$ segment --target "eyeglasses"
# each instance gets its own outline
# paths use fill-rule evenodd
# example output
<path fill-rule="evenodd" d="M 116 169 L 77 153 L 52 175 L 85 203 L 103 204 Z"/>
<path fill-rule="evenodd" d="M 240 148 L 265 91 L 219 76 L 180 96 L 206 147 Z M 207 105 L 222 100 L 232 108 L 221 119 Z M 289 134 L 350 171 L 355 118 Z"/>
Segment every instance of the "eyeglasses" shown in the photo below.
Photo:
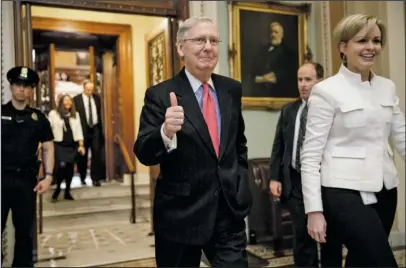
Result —
<path fill-rule="evenodd" d="M 202 38 L 194 38 L 192 39 L 185 39 L 182 41 L 190 41 L 200 46 L 204 45 L 209 41 L 212 46 L 218 46 L 221 41 L 220 39 L 214 38 L 208 38 L 210 39 Z"/>

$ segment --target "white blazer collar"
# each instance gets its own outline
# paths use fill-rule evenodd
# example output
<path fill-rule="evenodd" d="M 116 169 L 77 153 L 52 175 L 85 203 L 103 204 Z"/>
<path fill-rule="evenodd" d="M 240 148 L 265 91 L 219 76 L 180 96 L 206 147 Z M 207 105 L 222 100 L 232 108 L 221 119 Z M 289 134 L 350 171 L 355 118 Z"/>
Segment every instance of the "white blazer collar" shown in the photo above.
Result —
<path fill-rule="evenodd" d="M 369 83 L 369 81 L 362 81 L 361 76 L 359 73 L 355 73 L 351 71 L 346 67 L 342 64 L 339 70 L 339 73 L 343 75 L 343 76 L 347 78 L 351 81 L 357 84 Z M 376 76 L 375 73 L 371 72 L 372 75 L 371 82 L 372 83 Z"/>

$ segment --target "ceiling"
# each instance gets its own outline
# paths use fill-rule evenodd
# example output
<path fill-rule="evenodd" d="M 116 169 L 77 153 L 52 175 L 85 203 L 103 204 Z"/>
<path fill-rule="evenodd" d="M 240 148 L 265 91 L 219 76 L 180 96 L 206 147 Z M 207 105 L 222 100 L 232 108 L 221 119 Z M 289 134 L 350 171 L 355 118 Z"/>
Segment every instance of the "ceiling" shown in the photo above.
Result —
<path fill-rule="evenodd" d="M 109 51 L 114 51 L 117 38 L 117 36 L 105 35 L 97 35 L 85 33 L 73 33 L 63 32 L 49 31 L 33 30 L 33 48 L 37 50 L 47 49 L 51 43 L 55 44 L 55 48 L 58 49 L 73 50 L 71 49 L 84 50 L 88 50 L 89 46 L 93 46 L 96 52 Z"/>

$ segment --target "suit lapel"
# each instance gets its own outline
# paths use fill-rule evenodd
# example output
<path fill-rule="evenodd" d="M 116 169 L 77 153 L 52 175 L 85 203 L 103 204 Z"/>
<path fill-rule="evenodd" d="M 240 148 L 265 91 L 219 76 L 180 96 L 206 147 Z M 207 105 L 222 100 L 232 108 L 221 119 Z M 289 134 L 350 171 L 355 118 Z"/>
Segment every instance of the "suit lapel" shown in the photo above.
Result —
<path fill-rule="evenodd" d="M 184 111 L 185 118 L 190 122 L 206 145 L 211 153 L 216 156 L 212 143 L 207 126 L 192 88 L 189 82 L 183 68 L 178 75 L 174 77 L 174 81 L 178 86 L 174 91 L 177 96 L 178 104 L 183 107 Z"/>
<path fill-rule="evenodd" d="M 289 127 L 288 130 L 287 130 L 290 136 L 289 138 L 290 144 L 293 146 L 290 148 L 293 148 L 294 135 L 296 122 L 296 117 L 302 101 L 303 100 L 299 99 L 298 100 L 294 102 L 288 112 L 288 123 Z"/>
<path fill-rule="evenodd" d="M 81 94 L 80 94 L 77 99 L 78 100 L 77 105 L 78 103 L 78 107 L 75 108 L 79 111 L 79 113 L 85 115 L 82 117 L 86 118 L 86 115 L 84 105 L 83 98 Z"/>
<path fill-rule="evenodd" d="M 213 75 L 212 78 L 214 85 L 216 89 L 219 104 L 221 119 L 221 131 L 220 140 L 219 161 L 224 154 L 227 144 L 228 137 L 229 131 L 229 127 L 231 120 L 232 103 L 232 99 L 229 93 L 227 86 L 221 83 L 216 75 Z"/>

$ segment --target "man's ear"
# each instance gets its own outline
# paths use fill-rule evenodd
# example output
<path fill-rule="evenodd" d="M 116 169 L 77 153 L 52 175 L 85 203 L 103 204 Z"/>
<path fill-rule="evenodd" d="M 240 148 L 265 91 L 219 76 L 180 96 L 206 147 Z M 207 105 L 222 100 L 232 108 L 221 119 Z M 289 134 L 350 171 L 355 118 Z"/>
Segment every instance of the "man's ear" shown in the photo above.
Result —
<path fill-rule="evenodd" d="M 182 42 L 178 42 L 177 45 L 177 50 L 180 57 L 183 58 L 184 56 L 183 48 L 183 44 Z"/>

